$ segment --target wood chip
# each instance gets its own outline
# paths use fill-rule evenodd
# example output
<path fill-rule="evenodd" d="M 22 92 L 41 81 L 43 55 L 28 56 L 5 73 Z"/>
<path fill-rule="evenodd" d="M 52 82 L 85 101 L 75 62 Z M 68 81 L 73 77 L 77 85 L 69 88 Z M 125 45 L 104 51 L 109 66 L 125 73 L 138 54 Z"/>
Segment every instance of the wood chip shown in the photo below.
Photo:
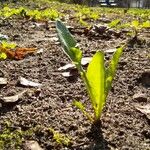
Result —
<path fill-rule="evenodd" d="M 90 63 L 92 59 L 92 57 L 83 57 L 81 61 L 81 64 L 84 66 Z"/>
<path fill-rule="evenodd" d="M 75 67 L 75 65 L 73 64 L 68 64 L 63 66 L 57 69 L 60 71 L 62 71 L 70 69 L 74 69 Z"/>
<path fill-rule="evenodd" d="M 68 64 L 63 66 L 57 69 L 60 71 L 64 71 L 68 70 L 75 69 L 75 65 L 73 64 Z M 92 59 L 92 57 L 85 57 L 83 58 L 82 58 L 81 63 L 84 67 L 85 66 L 88 64 L 89 64 L 89 63 Z"/>
<path fill-rule="evenodd" d="M 19 77 L 19 83 L 24 86 L 35 87 L 41 87 L 42 85 L 42 84 L 31 81 L 28 80 L 22 77 Z"/>
<path fill-rule="evenodd" d="M 7 82 L 7 78 L 4 78 L 0 77 L 0 85 L 5 85 L 9 82 Z"/>
<path fill-rule="evenodd" d="M 21 97 L 22 99 L 23 94 L 27 92 L 27 90 L 25 90 L 15 95 L 1 98 L 3 102 L 8 103 L 12 103 L 17 102 Z"/>

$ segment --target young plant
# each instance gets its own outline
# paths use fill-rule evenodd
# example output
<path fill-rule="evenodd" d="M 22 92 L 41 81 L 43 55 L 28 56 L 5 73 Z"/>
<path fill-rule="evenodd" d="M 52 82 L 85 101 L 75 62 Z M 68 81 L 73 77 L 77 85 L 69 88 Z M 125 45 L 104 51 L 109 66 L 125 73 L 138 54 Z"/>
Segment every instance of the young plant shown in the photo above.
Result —
<path fill-rule="evenodd" d="M 107 25 L 111 28 L 113 28 L 117 27 L 117 25 L 121 23 L 121 20 L 119 19 L 117 19 L 112 21 Z"/>
<path fill-rule="evenodd" d="M 139 28 L 140 30 L 140 24 L 138 20 L 135 20 L 131 22 L 131 25 L 133 29 L 133 36 L 136 40 L 137 39 L 138 33 Z"/>
<path fill-rule="evenodd" d="M 74 103 L 83 113 L 86 116 L 92 121 L 96 122 L 100 120 L 101 114 L 106 102 L 106 99 L 111 88 L 112 82 L 116 72 L 117 65 L 119 61 L 119 59 L 123 51 L 124 46 L 117 49 L 112 58 L 110 62 L 108 67 L 106 68 L 104 64 L 104 54 L 101 50 L 96 52 L 88 66 L 87 71 L 85 71 L 82 67 L 81 63 L 82 55 L 82 51 L 77 47 L 76 46 L 76 42 L 75 40 L 66 27 L 60 20 L 56 20 L 56 27 L 58 34 L 58 36 L 60 40 L 63 47 L 63 49 L 65 53 L 75 65 L 79 72 L 85 84 L 86 88 L 91 100 L 92 107 L 94 111 L 94 117 L 88 113 L 82 103 L 80 102 L 75 101 Z"/>
<path fill-rule="evenodd" d="M 59 133 L 59 132 L 54 130 L 53 128 L 49 128 L 49 131 L 53 134 L 53 138 L 58 144 L 63 145 L 69 146 L 71 143 L 71 138 L 68 136 L 66 135 L 65 137 L 65 134 Z"/>

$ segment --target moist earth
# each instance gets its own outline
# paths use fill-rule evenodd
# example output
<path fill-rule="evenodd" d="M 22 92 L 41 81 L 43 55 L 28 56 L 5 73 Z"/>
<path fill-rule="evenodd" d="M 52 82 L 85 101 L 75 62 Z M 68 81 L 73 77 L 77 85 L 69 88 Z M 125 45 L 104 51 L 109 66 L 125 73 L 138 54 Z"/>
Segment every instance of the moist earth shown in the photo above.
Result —
<path fill-rule="evenodd" d="M 75 100 L 79 100 L 85 104 L 90 113 L 92 111 L 90 102 L 83 83 L 79 75 L 76 74 L 69 77 L 64 77 L 58 68 L 66 64 L 70 63 L 70 61 L 63 52 L 56 33 L 55 25 L 55 21 L 48 22 L 48 27 L 44 26 L 36 26 L 36 21 L 19 18 L 15 18 L 11 19 L 1 20 L 0 27 L 0 33 L 8 36 L 12 42 L 16 42 L 19 47 L 36 47 L 38 50 L 43 48 L 42 52 L 27 56 L 21 60 L 12 60 L 8 59 L 1 61 L 0 76 L 8 79 L 8 84 L 0 87 L 0 93 L 1 97 L 14 95 L 26 89 L 29 91 L 18 101 L 14 103 L 7 103 L 1 102 L 0 113 L 0 132 L 3 133 L 5 126 L 5 122 L 10 122 L 11 132 L 18 129 L 24 131 L 38 127 L 30 136 L 23 136 L 23 142 L 19 145 L 19 149 L 25 149 L 25 141 L 30 140 L 36 140 L 42 148 L 46 150 L 99 150 L 150 150 L 150 121 L 146 114 L 144 114 L 135 107 L 138 106 L 144 106 L 150 104 L 150 58 L 148 55 L 150 52 L 150 42 L 149 30 L 144 31 L 139 34 L 140 42 L 130 43 L 124 51 L 119 63 L 117 73 L 111 90 L 107 99 L 107 104 L 103 111 L 99 124 L 94 125 L 71 103 Z M 73 20 L 68 21 L 65 25 L 71 25 L 72 28 L 71 32 L 77 41 L 83 52 L 83 57 L 90 57 L 98 50 L 103 50 L 105 53 L 105 58 L 107 62 L 113 54 L 111 53 L 107 53 L 106 51 L 117 47 L 127 39 L 125 35 L 121 37 L 116 37 L 114 36 L 107 38 L 107 35 L 103 36 L 98 36 L 87 34 L 85 34 L 84 28 L 77 26 Z M 21 86 L 18 82 L 20 76 L 32 81 L 34 81 L 42 84 L 41 89 Z M 56 141 L 53 134 L 50 129 L 57 131 L 65 137 L 70 139 L 70 143 L 60 142 Z M 14 145 L 5 144 L 5 149 L 10 150 L 16 149 Z M 16 142 L 14 138 L 14 143 Z"/>

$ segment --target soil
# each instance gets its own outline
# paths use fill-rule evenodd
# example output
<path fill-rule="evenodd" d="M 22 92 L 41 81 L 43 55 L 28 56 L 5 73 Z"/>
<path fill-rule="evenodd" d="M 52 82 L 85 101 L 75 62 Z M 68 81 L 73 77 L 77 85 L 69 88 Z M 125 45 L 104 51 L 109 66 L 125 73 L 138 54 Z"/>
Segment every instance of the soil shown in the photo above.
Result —
<path fill-rule="evenodd" d="M 123 55 L 120 60 L 116 76 L 112 88 L 108 97 L 106 106 L 103 111 L 100 124 L 94 125 L 75 107 L 72 104 L 73 100 L 80 100 L 86 105 L 89 111 L 91 111 L 91 105 L 83 83 L 79 76 L 77 75 L 67 78 L 62 76 L 62 75 L 58 68 L 66 64 L 70 63 L 70 61 L 63 52 L 60 44 L 56 37 L 55 22 L 52 21 L 48 23 L 48 28 L 44 26 L 36 27 L 35 21 L 31 20 L 17 18 L 0 20 L 0 33 L 8 36 L 12 42 L 14 42 L 21 47 L 36 47 L 39 49 L 43 49 L 43 52 L 39 54 L 30 55 L 21 60 L 13 60 L 7 59 L 1 62 L 1 76 L 6 77 L 9 81 L 7 85 L 0 87 L 0 96 L 6 96 L 13 95 L 26 89 L 33 92 L 26 93 L 19 101 L 12 103 L 2 103 L 0 110 L 0 123 L 1 133 L 3 132 L 4 126 L 4 122 L 8 121 L 11 122 L 11 129 L 14 130 L 19 129 L 23 131 L 37 127 L 41 127 L 30 136 L 23 137 L 23 143 L 18 149 L 25 149 L 24 144 L 26 140 L 36 140 L 44 150 L 129 150 L 150 150 L 150 119 L 144 114 L 135 108 L 138 105 L 146 105 L 150 103 L 150 59 L 148 55 L 150 52 L 150 35 L 149 37 L 150 30 L 147 30 L 140 33 L 139 38 L 143 42 L 132 43 L 124 50 Z M 126 39 L 124 35 L 121 37 L 110 37 L 108 38 L 84 34 L 84 30 L 80 27 L 77 28 L 73 20 L 69 21 L 65 24 L 73 27 L 72 33 L 77 40 L 82 50 L 84 56 L 91 56 L 98 50 L 102 50 L 104 51 L 116 47 Z M 35 88 L 25 87 L 18 84 L 18 80 L 20 76 L 32 81 L 33 81 L 43 84 L 40 90 Z M 64 135 L 69 137 L 71 142 L 67 145 L 64 143 L 59 143 L 54 139 L 54 135 L 49 131 L 49 127 Z M 10 150 L 14 150 L 16 149 L 14 145 L 5 145 L 5 149 Z M 108 60 L 112 54 L 106 53 L 106 60 Z M 76 32 L 80 30 L 82 32 Z"/>

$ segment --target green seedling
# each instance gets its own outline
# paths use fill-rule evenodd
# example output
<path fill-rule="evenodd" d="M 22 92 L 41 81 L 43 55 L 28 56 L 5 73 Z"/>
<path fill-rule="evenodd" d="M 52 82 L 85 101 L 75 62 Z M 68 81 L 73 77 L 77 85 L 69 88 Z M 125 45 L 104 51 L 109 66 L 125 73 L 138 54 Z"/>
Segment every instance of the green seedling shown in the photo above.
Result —
<path fill-rule="evenodd" d="M 65 134 L 58 133 L 60 132 L 53 130 L 55 129 L 49 128 L 49 131 L 52 132 L 53 136 L 53 138 L 57 143 L 63 145 L 61 144 L 68 146 L 70 145 L 71 141 L 69 137 L 64 135 Z"/>
<path fill-rule="evenodd" d="M 82 51 L 78 48 L 76 46 L 77 43 L 64 24 L 59 20 L 57 20 L 56 23 L 56 27 L 58 34 L 60 40 L 63 47 L 63 49 L 65 53 L 75 65 L 79 72 L 85 84 L 86 88 L 91 100 L 92 107 L 94 111 L 94 118 L 93 116 L 88 114 L 85 108 L 81 102 L 79 102 L 75 101 L 74 103 L 83 113 L 86 116 L 92 121 L 96 122 L 100 120 L 101 114 L 106 102 L 106 99 L 111 88 L 112 82 L 116 72 L 118 62 L 121 55 L 123 51 L 124 46 L 117 49 L 112 58 L 110 62 L 108 67 L 106 68 L 104 64 L 104 54 L 101 50 L 96 52 L 88 66 L 87 71 L 85 71 L 82 67 L 81 63 L 82 55 Z"/>
<path fill-rule="evenodd" d="M 138 38 L 137 37 L 139 28 L 140 28 L 140 24 L 138 20 L 135 20 L 131 22 L 131 25 L 133 29 L 133 33 L 134 37 Z"/>
<path fill-rule="evenodd" d="M 2 128 L 0 132 L 0 150 L 10 149 L 14 149 L 17 150 L 21 149 L 21 147 L 23 143 L 27 137 L 30 138 L 31 138 L 38 129 L 38 127 L 31 128 L 25 131 L 21 130 L 21 127 L 19 130 L 19 128 L 17 129 L 13 128 L 13 124 L 11 122 L 7 121 L 5 123 L 5 120 L 3 124 L 1 124 L 2 126 Z"/>
<path fill-rule="evenodd" d="M 149 29 L 150 27 L 150 21 L 148 20 L 144 22 L 143 21 L 142 28 L 144 28 Z"/>
<path fill-rule="evenodd" d="M 5 48 L 13 49 L 17 46 L 16 43 L 11 43 L 13 42 L 10 43 L 6 41 L 2 41 L 1 44 L 2 48 L 6 49 Z"/>
<path fill-rule="evenodd" d="M 111 28 L 114 28 L 119 24 L 121 23 L 120 19 L 117 19 L 112 21 L 107 25 Z"/>

